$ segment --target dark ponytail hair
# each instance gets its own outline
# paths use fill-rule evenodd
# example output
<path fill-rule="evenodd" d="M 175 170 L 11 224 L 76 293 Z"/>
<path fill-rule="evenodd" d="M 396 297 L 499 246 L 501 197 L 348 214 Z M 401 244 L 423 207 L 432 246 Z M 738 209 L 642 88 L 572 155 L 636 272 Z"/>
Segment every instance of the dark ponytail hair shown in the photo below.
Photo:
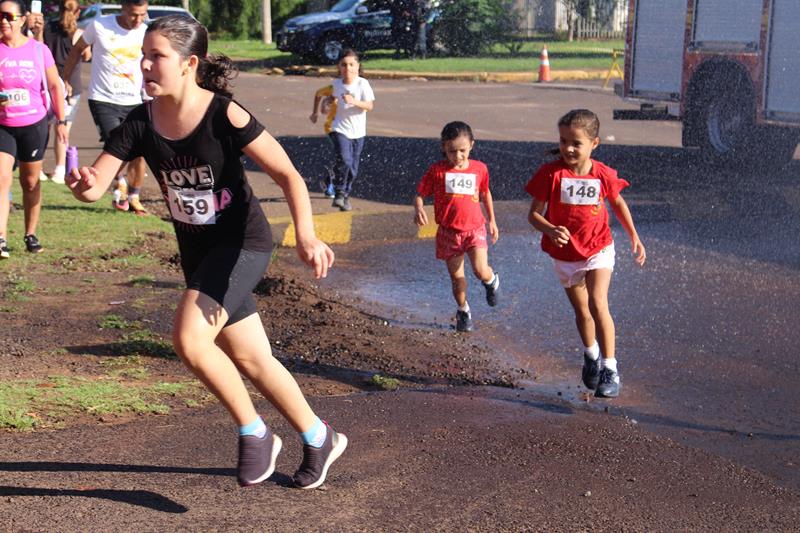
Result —
<path fill-rule="evenodd" d="M 453 140 L 463 135 L 468 137 L 470 141 L 474 141 L 473 133 L 470 126 L 464 122 L 460 121 L 454 121 L 445 125 L 441 133 L 441 141 L 444 142 Z"/>
<path fill-rule="evenodd" d="M 180 15 L 170 15 L 164 17 L 160 17 L 148 23 L 146 33 L 157 32 L 169 40 L 172 47 L 184 60 L 193 55 L 197 56 L 199 60 L 196 76 L 197 85 L 205 89 L 229 97 L 233 97 L 229 87 L 229 82 L 237 76 L 238 70 L 230 59 L 224 55 L 208 56 L 208 34 L 206 28 L 195 19 Z"/>

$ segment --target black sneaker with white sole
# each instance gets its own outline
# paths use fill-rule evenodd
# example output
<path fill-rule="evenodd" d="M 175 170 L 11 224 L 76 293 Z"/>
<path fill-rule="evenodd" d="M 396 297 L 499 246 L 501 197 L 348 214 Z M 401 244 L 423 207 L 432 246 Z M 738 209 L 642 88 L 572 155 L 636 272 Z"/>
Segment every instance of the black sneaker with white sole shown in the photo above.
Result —
<path fill-rule="evenodd" d="M 33 234 L 29 234 L 24 236 L 24 240 L 26 247 L 27 251 L 31 253 L 38 253 L 43 250 L 43 246 L 39 242 L 37 237 Z"/>
<path fill-rule="evenodd" d="M 584 385 L 591 390 L 596 390 L 597 388 L 600 377 L 600 358 L 592 360 L 588 355 L 584 353 L 584 362 L 582 370 L 582 380 Z"/>
<path fill-rule="evenodd" d="M 495 272 L 494 277 L 494 283 L 488 283 L 482 282 L 486 292 L 486 300 L 488 305 L 493 307 L 497 305 L 499 289 L 499 274 Z"/>
<path fill-rule="evenodd" d="M 6 259 L 10 257 L 10 252 L 5 238 L 0 237 L 0 258 L 5 259 Z"/>
<path fill-rule="evenodd" d="M 595 396 L 603 398 L 613 398 L 618 397 L 621 385 L 618 372 L 611 370 L 607 368 L 603 368 L 600 372 L 598 385 L 595 391 Z"/>
<path fill-rule="evenodd" d="M 295 486 L 302 489 L 313 489 L 322 485 L 326 478 L 328 470 L 332 463 L 339 458 L 347 446 L 348 441 L 346 436 L 333 430 L 326 422 L 327 433 L 323 445 L 319 448 L 304 444 L 303 451 L 304 455 L 301 465 L 291 478 Z"/>
<path fill-rule="evenodd" d="M 456 317 L 456 330 L 460 332 L 469 332 L 473 331 L 473 324 L 470 311 L 465 311 L 457 310 Z"/>
<path fill-rule="evenodd" d="M 262 482 L 269 478 L 275 470 L 276 460 L 282 446 L 281 438 L 267 430 L 266 434 L 261 438 L 251 435 L 239 436 L 239 455 L 237 467 L 237 478 L 240 486 L 251 486 Z"/>

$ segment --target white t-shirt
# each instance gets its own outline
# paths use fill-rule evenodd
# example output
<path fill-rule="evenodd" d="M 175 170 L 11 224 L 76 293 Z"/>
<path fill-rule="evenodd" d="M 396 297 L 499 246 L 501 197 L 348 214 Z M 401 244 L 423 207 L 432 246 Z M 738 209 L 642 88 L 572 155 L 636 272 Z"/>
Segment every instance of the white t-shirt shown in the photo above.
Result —
<path fill-rule="evenodd" d="M 332 131 L 340 133 L 351 139 L 366 137 L 366 111 L 354 105 L 345 103 L 343 98 L 344 94 L 351 94 L 356 100 L 367 101 L 374 101 L 375 99 L 373 91 L 368 81 L 362 77 L 358 77 L 353 84 L 345 85 L 339 77 L 332 82 L 333 90 L 333 96 L 337 98 L 337 111 L 332 126 Z"/>
<path fill-rule="evenodd" d="M 82 36 L 85 42 L 92 46 L 91 76 L 88 93 L 88 99 L 119 105 L 136 105 L 142 102 L 141 93 L 143 78 L 140 66 L 142 56 L 141 49 L 146 28 L 145 23 L 133 30 L 124 29 L 118 23 L 114 14 L 99 17 L 87 26 Z"/>

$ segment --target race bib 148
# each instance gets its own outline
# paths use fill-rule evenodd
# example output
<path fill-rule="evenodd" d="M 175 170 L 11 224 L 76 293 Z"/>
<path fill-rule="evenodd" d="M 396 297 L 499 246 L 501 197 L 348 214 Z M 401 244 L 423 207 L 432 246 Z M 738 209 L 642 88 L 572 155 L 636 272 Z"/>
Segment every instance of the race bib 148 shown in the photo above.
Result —
<path fill-rule="evenodd" d="M 562 178 L 560 182 L 561 188 L 561 192 L 560 199 L 562 203 L 572 205 L 597 205 L 600 201 L 601 180 L 594 178 Z"/>

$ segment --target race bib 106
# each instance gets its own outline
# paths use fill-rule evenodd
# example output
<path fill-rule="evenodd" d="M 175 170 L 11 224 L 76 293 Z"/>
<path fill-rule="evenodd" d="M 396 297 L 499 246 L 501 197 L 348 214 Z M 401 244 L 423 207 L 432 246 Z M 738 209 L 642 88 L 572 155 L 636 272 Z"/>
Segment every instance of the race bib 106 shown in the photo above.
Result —
<path fill-rule="evenodd" d="M 474 196 L 476 192 L 477 182 L 477 175 L 470 173 L 463 173 L 447 172 L 445 175 L 445 181 L 446 193 L 451 194 L 458 194 Z"/>
<path fill-rule="evenodd" d="M 560 199 L 562 203 L 572 205 L 597 205 L 600 201 L 601 180 L 594 178 L 562 178 L 560 182 L 561 188 L 561 194 Z"/>
<path fill-rule="evenodd" d="M 216 220 L 216 211 L 213 190 L 174 189 L 170 187 L 167 188 L 168 193 L 169 207 L 173 219 L 185 223 L 195 225 L 202 225 L 215 224 Z"/>
<path fill-rule="evenodd" d="M 26 107 L 30 105 L 30 95 L 28 90 L 23 88 L 18 88 L 16 89 L 10 89 L 7 91 L 9 103 L 8 106 L 15 106 Z"/>

